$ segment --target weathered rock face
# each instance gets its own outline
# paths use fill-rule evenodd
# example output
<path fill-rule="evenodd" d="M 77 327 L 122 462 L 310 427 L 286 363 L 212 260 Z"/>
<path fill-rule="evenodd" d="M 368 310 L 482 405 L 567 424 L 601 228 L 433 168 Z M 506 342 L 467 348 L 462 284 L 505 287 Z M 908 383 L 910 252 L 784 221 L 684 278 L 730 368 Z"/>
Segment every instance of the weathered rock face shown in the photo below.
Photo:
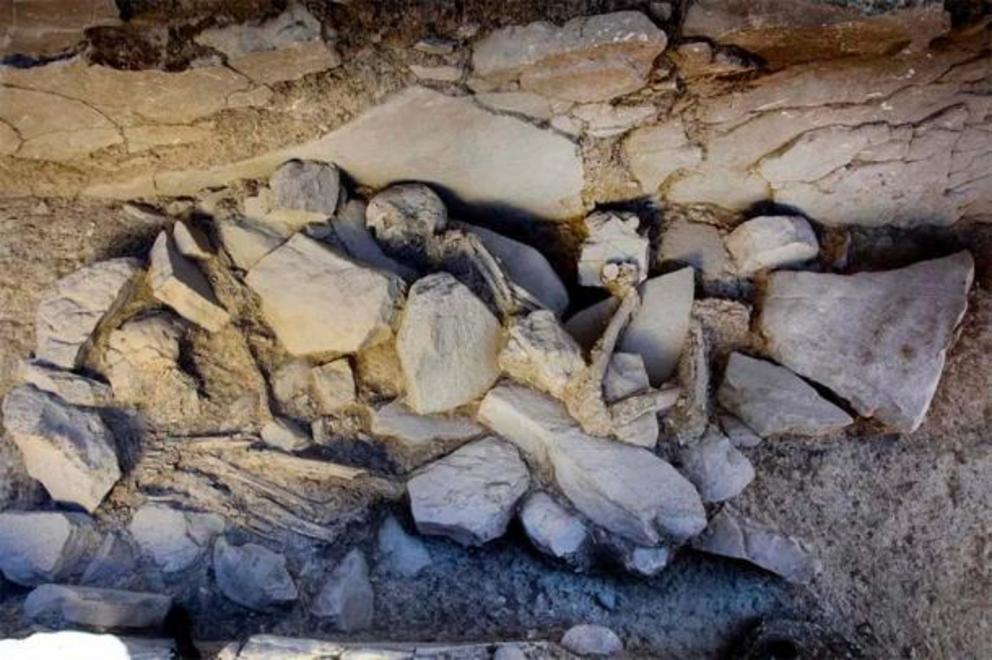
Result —
<path fill-rule="evenodd" d="M 310 610 L 317 616 L 329 619 L 336 629 L 346 632 L 358 631 L 371 627 L 374 611 L 374 595 L 370 581 L 368 565 L 362 552 L 353 548 L 334 569 L 323 584 Z"/>
<path fill-rule="evenodd" d="M 21 452 L 28 474 L 42 483 L 53 499 L 78 505 L 92 513 L 121 476 L 113 434 L 97 413 L 76 408 L 54 396 L 26 384 L 12 389 L 3 400 L 3 418 L 6 429 Z"/>
<path fill-rule="evenodd" d="M 832 433 L 852 423 L 852 418 L 845 412 L 819 395 L 815 389 L 789 370 L 765 361 L 752 358 L 740 353 L 733 353 L 730 358 L 724 378 L 717 394 L 719 403 L 762 437 L 780 434 L 820 435 Z"/>
<path fill-rule="evenodd" d="M 43 0 L 29 0 L 12 3 L 5 9 L 5 34 L 0 46 L 0 56 L 17 55 L 54 55 L 71 48 L 84 40 L 86 29 L 102 26 L 112 26 L 121 23 L 114 0 L 76 0 L 54 3 Z"/>
<path fill-rule="evenodd" d="M 121 307 L 132 290 L 134 281 L 141 271 L 138 261 L 128 258 L 121 258 L 97 263 L 83 268 L 56 282 L 51 289 L 44 293 L 37 309 L 35 333 L 37 344 L 36 355 L 38 359 L 66 369 L 73 369 L 78 365 L 94 331 L 103 319 Z"/>
<path fill-rule="evenodd" d="M 711 520 L 705 532 L 692 542 L 694 547 L 705 552 L 748 561 L 795 583 L 808 583 L 820 569 L 818 563 L 801 541 L 745 518 L 726 507 Z"/>
<path fill-rule="evenodd" d="M 221 536 L 215 543 L 213 554 L 213 568 L 218 587 L 230 600 L 255 610 L 266 610 L 295 601 L 298 596 L 297 588 L 286 567 L 286 561 L 284 557 L 262 546 L 250 543 L 239 546 L 232 546 Z"/>
<path fill-rule="evenodd" d="M 35 387 L 40 390 L 51 393 L 71 404 L 82 406 L 98 407 L 107 405 L 113 400 L 113 391 L 106 383 L 68 371 L 51 367 L 37 360 L 25 360 L 20 364 L 19 375 L 22 381 Z"/>
<path fill-rule="evenodd" d="M 388 572 L 408 578 L 415 578 L 433 562 L 430 552 L 421 540 L 406 532 L 394 516 L 389 516 L 384 521 L 378 532 L 378 550 L 382 563 Z"/>
<path fill-rule="evenodd" d="M 661 239 L 661 243 L 657 258 L 660 263 L 674 263 L 692 266 L 701 274 L 705 290 L 708 285 L 718 285 L 731 286 L 734 269 L 719 230 L 712 225 L 679 219 L 665 226 Z"/>
<path fill-rule="evenodd" d="M 618 346 L 623 352 L 640 354 L 643 359 L 652 385 L 659 386 L 674 373 L 689 329 L 689 321 L 694 295 L 694 284 L 693 269 L 689 267 L 648 280 L 640 288 L 642 299 L 641 306 L 622 335 Z"/>
<path fill-rule="evenodd" d="M 155 628 L 161 626 L 172 605 L 171 597 L 159 594 L 67 585 L 47 584 L 38 587 L 29 594 L 24 603 L 24 614 L 34 622 L 55 626 L 68 625 L 90 626 L 104 629 L 143 628 Z"/>
<path fill-rule="evenodd" d="M 737 496 L 755 478 L 755 471 L 749 460 L 733 446 L 728 438 L 718 431 L 711 429 L 699 443 L 680 452 L 681 471 L 697 488 L 703 501 L 709 503 L 724 501 Z"/>
<path fill-rule="evenodd" d="M 497 30 L 474 45 L 472 62 L 475 73 L 498 84 L 518 81 L 521 89 L 547 96 L 581 102 L 603 101 L 638 90 L 647 83 L 647 75 L 656 56 L 663 51 L 667 43 L 665 34 L 640 12 L 627 11 L 595 16 L 574 18 L 561 27 L 542 22 Z"/>
<path fill-rule="evenodd" d="M 215 537 L 225 530 L 224 517 L 214 514 L 185 511 L 161 505 L 149 504 L 136 511 L 129 526 L 131 535 L 144 552 L 148 554 L 163 571 L 169 573 L 181 571 L 189 567 L 206 554 Z"/>
<path fill-rule="evenodd" d="M 55 512 L 37 512 L 5 511 L 0 514 L 0 569 L 6 579 L 24 586 L 32 586 L 61 579 L 68 573 L 78 567 L 78 562 L 96 537 L 91 521 L 86 515 Z"/>
<path fill-rule="evenodd" d="M 437 273 L 418 280 L 411 288 L 396 340 L 396 347 L 406 383 L 406 403 L 417 413 L 442 412 L 466 403 L 483 395 L 499 376 L 498 357 L 503 341 L 503 332 L 498 320 L 469 289 L 448 273 Z"/>
<path fill-rule="evenodd" d="M 806 220 L 800 216 L 760 216 L 749 220 L 737 227 L 726 239 L 727 248 L 733 257 L 739 272 L 743 275 L 749 275 L 759 270 L 800 263 L 816 257 L 819 252 L 819 244 L 812 228 Z"/>
<path fill-rule="evenodd" d="M 775 273 L 770 277 L 760 322 L 770 355 L 799 374 L 824 385 L 849 401 L 860 414 L 873 417 L 901 431 L 912 432 L 922 423 L 937 386 L 953 334 L 966 309 L 968 292 L 973 278 L 974 263 L 970 253 L 962 252 L 944 258 L 921 262 L 902 269 L 846 276 L 806 273 Z"/>
<path fill-rule="evenodd" d="M 567 510 L 547 493 L 539 491 L 528 497 L 520 509 L 520 520 L 529 539 L 541 552 L 556 558 L 566 560 L 576 558 L 590 541 L 589 531 L 580 518 Z"/>
<path fill-rule="evenodd" d="M 413 516 L 419 531 L 424 534 L 446 536 L 465 546 L 480 545 L 502 535 L 513 515 L 516 503 L 528 489 L 531 476 L 514 446 L 496 438 L 490 437 L 467 445 L 423 469 L 410 479 L 407 485 Z"/>
<path fill-rule="evenodd" d="M 310 355 L 326 353 L 351 353 L 387 338 L 397 302 L 401 294 L 401 283 L 392 277 L 365 267 L 301 234 L 297 234 L 284 244 L 261 259 L 249 272 L 245 282 L 261 297 L 263 314 L 287 350 L 294 355 Z"/>
<path fill-rule="evenodd" d="M 705 513 L 696 489 L 669 464 L 649 451 L 623 443 L 593 438 L 584 434 L 556 401 L 520 386 L 501 386 L 488 393 L 479 410 L 479 420 L 516 444 L 535 461 L 549 468 L 562 491 L 582 514 L 600 526 L 635 543 L 646 546 L 656 545 L 665 537 L 682 542 L 705 528 Z"/>
<path fill-rule="evenodd" d="M 155 297 L 175 310 L 178 314 L 212 332 L 220 330 L 229 320 L 229 314 L 219 303 L 208 280 L 194 263 L 182 255 L 167 232 L 163 231 L 159 235 L 152 248 L 150 257 L 149 282 Z"/>
<path fill-rule="evenodd" d="M 561 398 L 570 383 L 587 368 L 579 346 L 560 324 L 554 314 L 547 310 L 537 310 L 522 318 L 514 319 L 511 323 L 506 344 L 499 356 L 499 365 L 504 372 L 516 380 Z"/>
<path fill-rule="evenodd" d="M 611 630 L 604 626 L 589 624 L 581 624 L 571 627 L 563 636 L 561 642 L 563 647 L 580 656 L 616 656 L 623 652 L 623 644 L 619 637 Z"/>

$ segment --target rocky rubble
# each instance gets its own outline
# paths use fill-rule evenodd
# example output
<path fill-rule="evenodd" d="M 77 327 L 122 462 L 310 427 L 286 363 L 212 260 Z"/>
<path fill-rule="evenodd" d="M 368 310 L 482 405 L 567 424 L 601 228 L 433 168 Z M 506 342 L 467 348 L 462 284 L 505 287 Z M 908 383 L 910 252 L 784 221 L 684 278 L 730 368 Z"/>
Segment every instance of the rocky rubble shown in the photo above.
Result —
<path fill-rule="evenodd" d="M 196 213 L 164 211 L 146 258 L 109 258 L 68 275 L 39 297 L 35 354 L 3 401 L 4 429 L 51 500 L 43 511 L 0 513 L 0 569 L 11 582 L 37 588 L 24 603 L 27 618 L 56 625 L 137 628 L 161 626 L 177 579 L 259 613 L 303 610 L 345 633 L 373 627 L 379 562 L 384 573 L 414 581 L 432 566 L 431 550 L 390 514 L 378 530 L 375 553 L 350 545 L 336 565 L 300 559 L 309 549 L 342 543 L 345 530 L 377 520 L 368 510 L 381 500 L 408 509 L 416 531 L 436 544 L 483 545 L 503 536 L 515 518 L 536 551 L 573 570 L 621 569 L 640 578 L 658 575 L 688 548 L 744 561 L 798 583 L 815 577 L 817 562 L 802 542 L 737 514 L 731 504 L 761 472 L 752 449 L 765 437 L 835 435 L 861 415 L 908 434 L 922 424 L 968 301 L 975 265 L 967 251 L 889 271 L 829 273 L 819 265 L 821 224 L 915 224 L 919 215 L 950 222 L 978 199 L 970 187 L 984 159 L 961 143 L 988 121 L 968 83 L 980 79 L 951 46 L 924 66 L 904 52 L 882 73 L 849 72 L 854 81 L 837 100 L 816 86 L 832 73 L 810 64 L 761 76 L 743 54 L 733 67 L 725 45 L 744 46 L 763 28 L 743 5 L 698 2 L 686 14 L 686 32 L 711 40 L 680 46 L 681 82 L 657 60 L 667 36 L 643 13 L 631 11 L 499 29 L 462 48 L 462 42 L 421 42 L 416 52 L 453 61 L 407 67 L 430 84 L 389 94 L 380 105 L 300 145 L 201 170 L 159 171 L 124 190 L 197 196 Z M 10 106 L 0 112 L 17 130 L 18 158 L 34 158 L 55 132 L 24 123 L 22 111 L 89 80 L 112 92 L 131 73 L 163 80 L 162 98 L 173 98 L 178 81 L 215 74 L 224 94 L 183 108 L 190 121 L 227 108 L 236 96 L 339 66 L 330 36 L 304 8 L 292 2 L 280 16 L 242 26 L 218 25 L 196 34 L 195 42 L 223 56 L 224 66 L 173 72 L 112 71 L 74 61 L 36 66 L 37 80 L 11 70 Z M 169 118 L 91 99 L 65 120 L 90 138 L 61 159 L 88 154 Z M 756 74 L 699 98 L 692 114 L 666 113 L 664 87 L 743 71 Z M 624 644 L 608 629 L 579 625 L 563 637 L 561 646 L 583 656 L 620 654 Z M 314 654 L 332 643 L 265 637 L 233 650 L 233 658 L 288 650 Z M 663 222 L 643 211 L 675 201 L 740 211 L 730 221 L 690 205 Z M 626 196 L 600 190 L 591 178 L 609 167 L 625 171 Z M 751 204 L 769 200 L 792 204 L 792 215 L 754 215 Z M 853 29 L 840 10 L 819 26 L 842 35 Z M 203 436 L 189 434 L 186 423 L 205 413 L 215 421 Z M 572 243 L 550 246 L 537 237 L 575 230 Z M 447 143 L 451 126 L 472 139 L 472 150 Z M 878 122 L 873 107 L 895 100 L 895 115 Z M 867 201 L 869 179 L 896 191 Z M 689 57 L 706 51 L 707 66 L 689 76 Z M 149 586 L 122 585 L 131 566 Z M 151 424 L 131 436 L 120 419 Z M 605 152 L 622 154 L 623 164 L 595 162 Z M 774 66 L 782 53 L 753 47 Z M 884 32 L 906 36 L 904 26 L 883 24 Z M 650 197 L 645 205 L 626 204 L 636 193 Z M 797 92 L 780 108 L 785 83 Z"/>

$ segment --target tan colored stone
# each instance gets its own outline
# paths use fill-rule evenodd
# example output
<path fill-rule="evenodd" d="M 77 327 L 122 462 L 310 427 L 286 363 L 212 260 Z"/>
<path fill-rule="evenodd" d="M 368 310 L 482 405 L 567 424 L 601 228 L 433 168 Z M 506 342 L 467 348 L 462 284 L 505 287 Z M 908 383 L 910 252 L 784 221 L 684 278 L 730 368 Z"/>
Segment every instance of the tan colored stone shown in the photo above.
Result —
<path fill-rule="evenodd" d="M 85 39 L 85 30 L 99 26 L 112 26 L 120 23 L 117 7 L 113 0 L 8 0 L 3 6 L 4 22 L 11 21 L 5 27 L 5 33 L 0 38 L 0 56 L 19 54 L 30 55 L 53 55 L 72 48 Z"/>
<path fill-rule="evenodd" d="M 150 260 L 149 280 L 153 293 L 157 299 L 168 305 L 185 318 L 212 332 L 220 330 L 229 320 L 229 315 L 216 299 L 210 283 L 195 264 L 179 253 L 172 238 L 164 231 L 159 234 L 152 248 Z"/>
<path fill-rule="evenodd" d="M 265 85 L 288 81 L 296 80 L 310 74 L 337 67 L 341 64 L 341 58 L 335 50 L 321 41 L 314 41 L 295 44 L 278 50 L 249 53 L 228 61 L 231 67 L 256 82 Z"/>
<path fill-rule="evenodd" d="M 672 174 L 683 168 L 691 168 L 700 162 L 702 158 L 701 148 L 689 142 L 682 119 L 676 118 L 655 126 L 648 126 L 636 129 L 624 140 L 623 146 L 625 158 L 633 174 L 640 184 L 643 192 L 650 194 L 655 192 Z"/>
<path fill-rule="evenodd" d="M 354 378 L 351 367 L 347 359 L 339 359 L 313 368 L 310 373 L 310 385 L 314 400 L 321 415 L 329 415 L 337 413 L 343 408 L 354 403 L 356 399 Z"/>
<path fill-rule="evenodd" d="M 159 147 L 168 147 L 199 143 L 208 139 L 214 134 L 211 128 L 206 126 L 165 125 L 155 126 L 150 125 L 129 127 L 123 130 L 124 139 L 129 153 L 137 153 L 150 150 Z"/>

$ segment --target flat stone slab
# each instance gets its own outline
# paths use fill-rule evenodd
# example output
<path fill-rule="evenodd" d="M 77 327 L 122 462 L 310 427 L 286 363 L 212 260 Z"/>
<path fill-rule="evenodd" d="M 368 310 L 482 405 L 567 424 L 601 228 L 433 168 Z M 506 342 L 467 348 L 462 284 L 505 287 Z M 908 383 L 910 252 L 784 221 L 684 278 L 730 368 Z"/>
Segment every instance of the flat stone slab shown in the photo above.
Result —
<path fill-rule="evenodd" d="M 502 385 L 488 392 L 479 409 L 479 420 L 515 444 L 532 459 L 552 472 L 558 486 L 579 512 L 598 525 L 638 545 L 656 546 L 665 538 L 680 543 L 700 532 L 706 525 L 705 511 L 696 488 L 669 464 L 647 449 L 616 441 L 594 438 L 583 433 L 561 404 L 547 396 L 520 386 Z"/>
<path fill-rule="evenodd" d="M 439 415 L 420 415 L 411 411 L 399 400 L 394 400 L 378 408 L 372 413 L 371 430 L 373 434 L 390 437 L 409 447 L 416 447 L 438 442 L 468 439 L 482 435 L 486 432 L 485 428 L 468 418 L 454 417 L 447 417 Z"/>
<path fill-rule="evenodd" d="M 503 332 L 499 321 L 471 290 L 448 273 L 439 272 L 420 279 L 411 288 L 396 339 L 396 348 L 406 383 L 406 403 L 414 411 L 422 414 L 447 411 L 481 397 L 499 377 L 498 357 L 503 343 Z"/>
<path fill-rule="evenodd" d="M 286 567 L 286 558 L 260 545 L 249 543 L 238 546 L 231 545 L 221 536 L 215 541 L 213 555 L 213 568 L 217 586 L 227 598 L 250 609 L 264 611 L 293 602 L 298 598 L 297 588 Z"/>
<path fill-rule="evenodd" d="M 513 445 L 497 438 L 492 437 L 474 442 L 427 466 L 414 475 L 407 484 L 413 516 L 419 532 L 423 534 L 445 536 L 465 546 L 480 545 L 503 535 L 514 512 L 517 502 L 527 491 L 530 481 L 529 471 Z"/>
<path fill-rule="evenodd" d="M 37 360 L 25 360 L 20 364 L 18 375 L 23 381 L 43 391 L 49 392 L 74 405 L 95 407 L 106 406 L 113 400 L 113 392 L 109 384 L 82 375 L 49 366 Z"/>
<path fill-rule="evenodd" d="M 225 530 L 225 521 L 221 515 L 186 511 L 162 505 L 148 504 L 137 510 L 132 518 L 129 528 L 131 535 L 144 552 L 165 572 L 176 572 L 186 569 L 207 553 L 215 537 Z"/>
<path fill-rule="evenodd" d="M 382 340 L 390 335 L 390 326 L 403 285 L 396 278 L 353 261 L 349 258 L 301 234 L 296 235 L 261 259 L 249 272 L 245 281 L 261 298 L 263 315 L 282 343 L 291 354 L 300 356 L 327 353 L 351 353 Z"/>
<path fill-rule="evenodd" d="M 35 328 L 37 345 L 36 356 L 39 360 L 67 369 L 73 369 L 78 365 L 93 333 L 101 321 L 124 304 L 141 269 L 138 261 L 129 257 L 100 262 L 84 267 L 61 279 L 43 293 L 37 308 Z"/>
<path fill-rule="evenodd" d="M 640 288 L 642 304 L 621 336 L 618 348 L 623 352 L 640 354 L 643 359 L 652 385 L 657 387 L 665 382 L 675 371 L 688 334 L 690 317 L 694 295 L 694 271 L 690 266 L 671 273 L 652 278 L 643 283 Z"/>
<path fill-rule="evenodd" d="M 60 579 L 75 568 L 95 537 L 90 518 L 84 515 L 54 512 L 0 511 L 0 569 L 6 579 L 23 586 L 32 586 Z"/>
<path fill-rule="evenodd" d="M 149 274 L 149 282 L 155 297 L 175 310 L 178 314 L 211 332 L 219 331 L 229 321 L 229 315 L 217 299 L 209 282 L 196 263 L 181 254 L 174 241 L 164 230 L 159 234 L 151 250 Z"/>
<path fill-rule="evenodd" d="M 717 393 L 719 403 L 762 437 L 780 434 L 823 435 L 837 431 L 854 422 L 850 415 L 825 399 L 810 385 L 786 368 L 734 352 L 730 357 L 723 381 Z"/>
<path fill-rule="evenodd" d="M 512 26 L 495 31 L 474 45 L 472 63 L 475 73 L 498 84 L 518 82 L 521 89 L 551 97 L 586 103 L 606 100 L 638 90 L 645 85 L 655 57 L 663 51 L 667 43 L 666 35 L 642 13 L 634 11 L 623 11 L 601 15 L 576 17 L 560 27 L 543 21 L 521 26 Z"/>
<path fill-rule="evenodd" d="M 160 628 L 172 606 L 172 600 L 169 596 L 152 593 L 67 585 L 46 584 L 38 587 L 28 595 L 24 603 L 25 616 L 35 622 L 54 626 L 65 625 L 76 625 L 112 629 Z"/>
<path fill-rule="evenodd" d="M 911 432 L 922 424 L 937 387 L 953 335 L 966 310 L 968 293 L 974 276 L 974 260 L 968 252 L 960 252 L 947 257 L 920 262 L 901 269 L 844 276 L 829 274 L 778 272 L 770 276 L 759 321 L 760 330 L 767 340 L 769 355 L 797 373 L 827 387 L 847 400 L 860 414 L 875 418 L 902 432 Z"/>
<path fill-rule="evenodd" d="M 693 547 L 704 552 L 747 561 L 778 575 L 793 583 L 808 583 L 819 571 L 819 564 L 802 541 L 744 517 L 726 507 L 711 520 L 706 530 L 693 541 Z"/>
<path fill-rule="evenodd" d="M 76 408 L 55 396 L 28 385 L 22 385 L 11 390 L 4 399 L 2 408 L 5 427 L 20 451 L 29 475 L 41 482 L 54 500 L 78 505 L 90 512 L 94 511 L 121 476 L 114 436 L 96 412 Z"/>

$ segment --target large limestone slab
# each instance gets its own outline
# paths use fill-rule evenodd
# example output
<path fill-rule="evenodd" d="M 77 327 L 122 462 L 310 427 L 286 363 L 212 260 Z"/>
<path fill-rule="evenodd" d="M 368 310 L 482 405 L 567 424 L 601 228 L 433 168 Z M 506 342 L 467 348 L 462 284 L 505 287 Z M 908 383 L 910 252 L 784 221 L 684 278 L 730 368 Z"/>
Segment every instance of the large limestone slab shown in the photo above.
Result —
<path fill-rule="evenodd" d="M 502 84 L 518 81 L 521 89 L 546 96 L 586 103 L 606 100 L 638 90 L 645 85 L 655 57 L 663 51 L 667 43 L 666 35 L 643 14 L 634 10 L 574 18 L 561 27 L 545 22 L 537 22 L 524 26 L 512 26 L 496 31 L 474 44 L 472 63 L 476 74 L 497 84 Z"/>
<path fill-rule="evenodd" d="M 154 593 L 128 591 L 93 587 L 46 584 L 38 587 L 29 594 L 24 603 L 24 614 L 32 621 L 52 626 L 68 625 L 89 626 L 103 629 L 154 628 L 162 625 L 172 605 L 171 597 Z"/>
<path fill-rule="evenodd" d="M 544 395 L 519 386 L 503 385 L 489 392 L 479 408 L 479 420 L 514 443 L 532 459 L 553 473 L 558 486 L 581 513 L 600 526 L 639 545 L 654 546 L 666 539 L 681 542 L 700 532 L 706 525 L 705 510 L 695 487 L 666 462 L 648 450 L 624 443 L 594 438 L 583 433 L 558 402 Z"/>
<path fill-rule="evenodd" d="M 142 271 L 136 259 L 120 258 L 96 263 L 82 268 L 60 280 L 43 294 L 36 311 L 36 357 L 41 360 L 70 370 L 77 366 L 90 342 L 92 334 L 101 321 L 123 305 L 131 291 L 136 277 Z"/>
<path fill-rule="evenodd" d="M 693 547 L 708 553 L 748 561 L 795 583 L 807 583 L 816 575 L 820 566 L 806 545 L 800 540 L 744 517 L 727 507 L 713 518 L 704 533 L 694 540 Z"/>
<path fill-rule="evenodd" d="M 832 433 L 852 423 L 852 418 L 840 408 L 823 398 L 814 388 L 790 371 L 780 366 L 735 352 L 730 356 L 724 378 L 717 394 L 719 403 L 762 437 L 780 434 L 820 435 Z"/>
<path fill-rule="evenodd" d="M 658 386 L 671 377 L 675 370 L 688 334 L 690 317 L 694 295 L 694 271 L 691 266 L 674 272 L 649 279 L 639 288 L 642 299 L 641 306 L 637 311 L 620 339 L 619 348 L 623 352 L 639 354 L 643 358 L 652 386 Z"/>
<path fill-rule="evenodd" d="M 512 516 L 517 502 L 527 491 L 530 481 L 530 475 L 516 448 L 512 445 L 495 437 L 488 437 L 465 446 L 446 457 L 427 466 L 410 479 L 407 485 L 413 515 L 418 531 L 424 534 L 446 536 L 465 546 L 479 545 L 503 535 Z"/>
<path fill-rule="evenodd" d="M 24 586 L 32 586 L 60 579 L 77 567 L 78 562 L 95 538 L 91 520 L 86 515 L 55 512 L 4 511 L 0 515 L 0 569 L 6 579 Z"/>
<path fill-rule="evenodd" d="M 185 318 L 212 332 L 219 331 L 229 320 L 229 315 L 217 299 L 209 282 L 206 277 L 194 262 L 181 254 L 173 239 L 166 231 L 162 231 L 153 245 L 150 256 L 149 283 L 156 298 L 169 306 Z"/>
<path fill-rule="evenodd" d="M 503 342 L 503 333 L 499 322 L 484 304 L 463 284 L 447 273 L 436 273 L 420 279 L 412 286 L 397 336 L 396 347 L 406 383 L 406 401 L 410 408 L 421 414 L 446 411 L 482 396 L 499 376 L 498 356 Z"/>
<path fill-rule="evenodd" d="M 92 513 L 121 476 L 113 434 L 96 412 L 79 409 L 50 394 L 28 385 L 22 385 L 11 390 L 4 399 L 2 408 L 4 425 L 22 455 L 28 474 L 42 483 L 54 500 L 75 504 Z"/>
<path fill-rule="evenodd" d="M 778 272 L 770 277 L 759 323 L 771 356 L 797 373 L 822 384 L 849 401 L 859 413 L 876 418 L 901 431 L 913 431 L 922 423 L 936 390 L 954 332 L 967 307 L 967 296 L 973 279 L 974 262 L 969 252 L 960 252 L 947 257 L 921 262 L 902 269 L 845 276 L 829 274 Z"/>
<path fill-rule="evenodd" d="M 366 267 L 301 234 L 297 234 L 284 244 L 261 259 L 249 272 L 245 282 L 260 296 L 265 318 L 288 351 L 294 355 L 310 355 L 326 353 L 351 353 L 388 337 L 391 323 L 402 286 L 394 277 Z"/>

